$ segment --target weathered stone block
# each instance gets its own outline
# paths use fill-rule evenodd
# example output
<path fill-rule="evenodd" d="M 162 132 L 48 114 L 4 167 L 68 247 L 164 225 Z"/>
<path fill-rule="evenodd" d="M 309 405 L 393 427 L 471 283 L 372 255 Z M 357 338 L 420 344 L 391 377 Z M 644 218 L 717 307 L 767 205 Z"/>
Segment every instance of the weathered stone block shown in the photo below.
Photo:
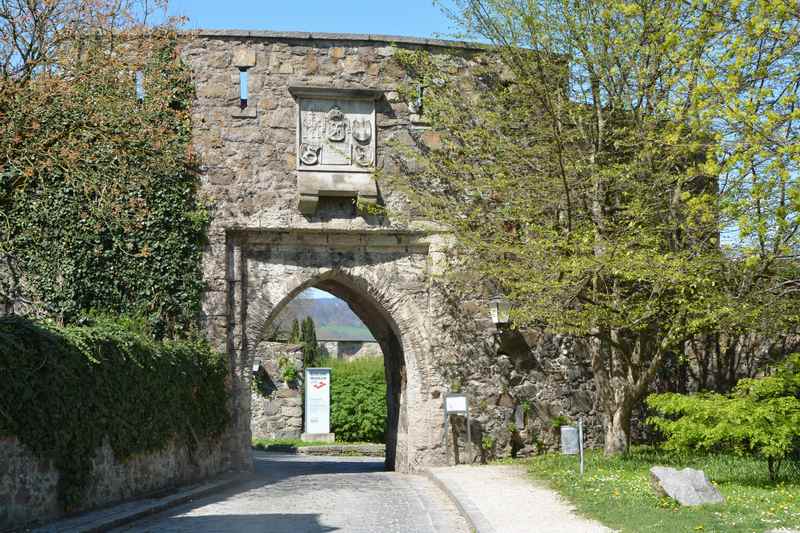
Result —
<path fill-rule="evenodd" d="M 256 54 L 254 49 L 246 49 L 242 48 L 236 50 L 233 55 L 233 63 L 235 67 L 242 68 L 247 68 L 252 67 L 256 65 Z"/>
<path fill-rule="evenodd" d="M 651 483 L 654 490 L 659 496 L 666 496 L 676 500 L 682 505 L 689 506 L 724 503 L 725 499 L 716 487 L 710 483 L 703 471 L 689 468 L 678 470 L 672 468 L 655 466 L 650 469 Z"/>

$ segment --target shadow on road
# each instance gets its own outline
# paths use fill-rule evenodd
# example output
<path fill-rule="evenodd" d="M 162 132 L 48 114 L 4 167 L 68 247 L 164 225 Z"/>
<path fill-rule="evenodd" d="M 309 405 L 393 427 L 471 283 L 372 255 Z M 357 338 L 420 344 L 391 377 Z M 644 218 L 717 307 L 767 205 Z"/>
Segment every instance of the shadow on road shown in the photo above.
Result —
<path fill-rule="evenodd" d="M 191 516 L 184 516 L 170 517 L 160 524 L 158 529 L 167 532 L 218 531 L 234 531 L 238 533 L 321 533 L 339 531 L 341 528 L 326 526 L 320 523 L 319 514 L 266 514 Z"/>
<path fill-rule="evenodd" d="M 253 455 L 254 463 L 254 476 L 243 484 L 232 489 L 227 492 L 241 492 L 282 482 L 299 476 L 310 477 L 317 475 L 349 475 L 371 473 L 385 473 L 383 459 L 370 457 L 321 457 L 297 455 L 288 453 L 255 451 Z"/>

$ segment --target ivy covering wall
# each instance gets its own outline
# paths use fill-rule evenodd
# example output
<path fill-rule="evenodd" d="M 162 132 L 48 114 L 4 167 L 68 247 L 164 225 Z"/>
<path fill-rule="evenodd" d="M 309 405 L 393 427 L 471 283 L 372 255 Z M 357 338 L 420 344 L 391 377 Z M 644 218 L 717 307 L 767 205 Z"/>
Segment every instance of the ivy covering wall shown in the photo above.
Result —
<path fill-rule="evenodd" d="M 130 41 L 82 43 L 82 54 L 66 57 L 53 75 L 43 72 L 27 80 L 0 79 L 0 200 L 0 313 L 4 306 L 69 323 L 91 310 L 143 315 L 149 319 L 157 336 L 177 335 L 191 328 L 198 314 L 202 283 L 200 263 L 209 213 L 198 193 L 197 161 L 191 150 L 191 121 L 189 109 L 194 92 L 189 70 L 179 59 L 175 35 L 156 33 Z M 137 98 L 135 82 L 137 70 L 143 72 L 144 99 Z"/>
<path fill-rule="evenodd" d="M 0 351 L 0 436 L 15 436 L 41 459 L 50 460 L 59 472 L 59 496 L 67 510 L 79 505 L 91 478 L 94 453 L 107 440 L 118 460 L 163 449 L 175 440 L 192 451 L 202 439 L 223 433 L 229 418 L 226 361 L 199 339 L 200 300 L 204 286 L 200 265 L 210 213 L 199 193 L 198 162 L 191 148 L 190 104 L 195 93 L 189 69 L 181 62 L 176 33 L 170 30 L 93 28 L 102 17 L 90 19 L 91 31 L 59 34 L 46 58 L 15 75 L 0 76 L 0 252 L 0 318 Z M 136 78 L 143 80 L 143 91 L 137 91 Z"/>
<path fill-rule="evenodd" d="M 15 436 L 41 458 L 51 460 L 60 473 L 59 497 L 67 510 L 78 504 L 91 477 L 93 456 L 106 437 L 118 461 L 136 454 L 161 450 L 174 439 L 194 450 L 200 440 L 221 435 L 228 422 L 226 378 L 228 374 L 225 358 L 212 350 L 202 341 L 154 341 L 142 325 L 130 321 L 101 319 L 84 326 L 56 327 L 18 317 L 3 317 L 0 323 L 0 436 Z"/>

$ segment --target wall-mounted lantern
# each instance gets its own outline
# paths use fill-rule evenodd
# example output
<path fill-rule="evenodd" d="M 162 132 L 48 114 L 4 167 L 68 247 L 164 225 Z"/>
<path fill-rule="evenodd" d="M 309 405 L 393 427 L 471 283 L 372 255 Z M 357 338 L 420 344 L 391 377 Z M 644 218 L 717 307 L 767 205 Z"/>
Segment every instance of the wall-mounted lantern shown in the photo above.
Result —
<path fill-rule="evenodd" d="M 511 304 L 508 300 L 501 296 L 496 296 L 490 300 L 490 312 L 493 323 L 497 326 L 505 325 L 510 322 L 510 316 Z"/>

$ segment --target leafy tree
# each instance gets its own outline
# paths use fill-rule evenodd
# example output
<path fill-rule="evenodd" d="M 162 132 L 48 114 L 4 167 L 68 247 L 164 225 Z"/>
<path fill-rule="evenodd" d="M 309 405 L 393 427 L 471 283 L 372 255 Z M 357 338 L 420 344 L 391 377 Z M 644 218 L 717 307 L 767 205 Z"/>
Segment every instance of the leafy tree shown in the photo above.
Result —
<path fill-rule="evenodd" d="M 473 0 L 458 2 L 453 14 L 468 33 L 489 40 L 494 46 L 467 69 L 451 74 L 434 57 L 421 52 L 396 54 L 418 84 L 425 86 L 422 112 L 442 141 L 424 146 L 417 163 L 388 178 L 404 190 L 421 214 L 453 231 L 462 272 L 450 278 L 455 290 L 472 291 L 477 279 L 505 293 L 514 303 L 512 318 L 518 326 L 540 326 L 588 338 L 600 411 L 606 420 L 605 452 L 624 452 L 629 445 L 631 416 L 668 356 L 681 352 L 687 339 L 725 328 L 735 334 L 764 326 L 780 330 L 796 325 L 797 270 L 791 265 L 797 249 L 799 195 L 795 103 L 800 79 L 797 12 L 784 2 L 561 1 Z"/>
<path fill-rule="evenodd" d="M 649 396 L 646 403 L 659 414 L 649 418 L 648 422 L 660 430 L 667 438 L 666 447 L 679 450 L 696 449 L 705 451 L 728 450 L 743 454 L 753 454 L 767 460 L 770 479 L 775 480 L 783 460 L 800 448 L 800 354 L 794 354 L 781 364 L 774 375 L 757 379 L 741 379 L 732 394 L 727 396 L 716 394 L 683 395 L 670 393 Z"/>

